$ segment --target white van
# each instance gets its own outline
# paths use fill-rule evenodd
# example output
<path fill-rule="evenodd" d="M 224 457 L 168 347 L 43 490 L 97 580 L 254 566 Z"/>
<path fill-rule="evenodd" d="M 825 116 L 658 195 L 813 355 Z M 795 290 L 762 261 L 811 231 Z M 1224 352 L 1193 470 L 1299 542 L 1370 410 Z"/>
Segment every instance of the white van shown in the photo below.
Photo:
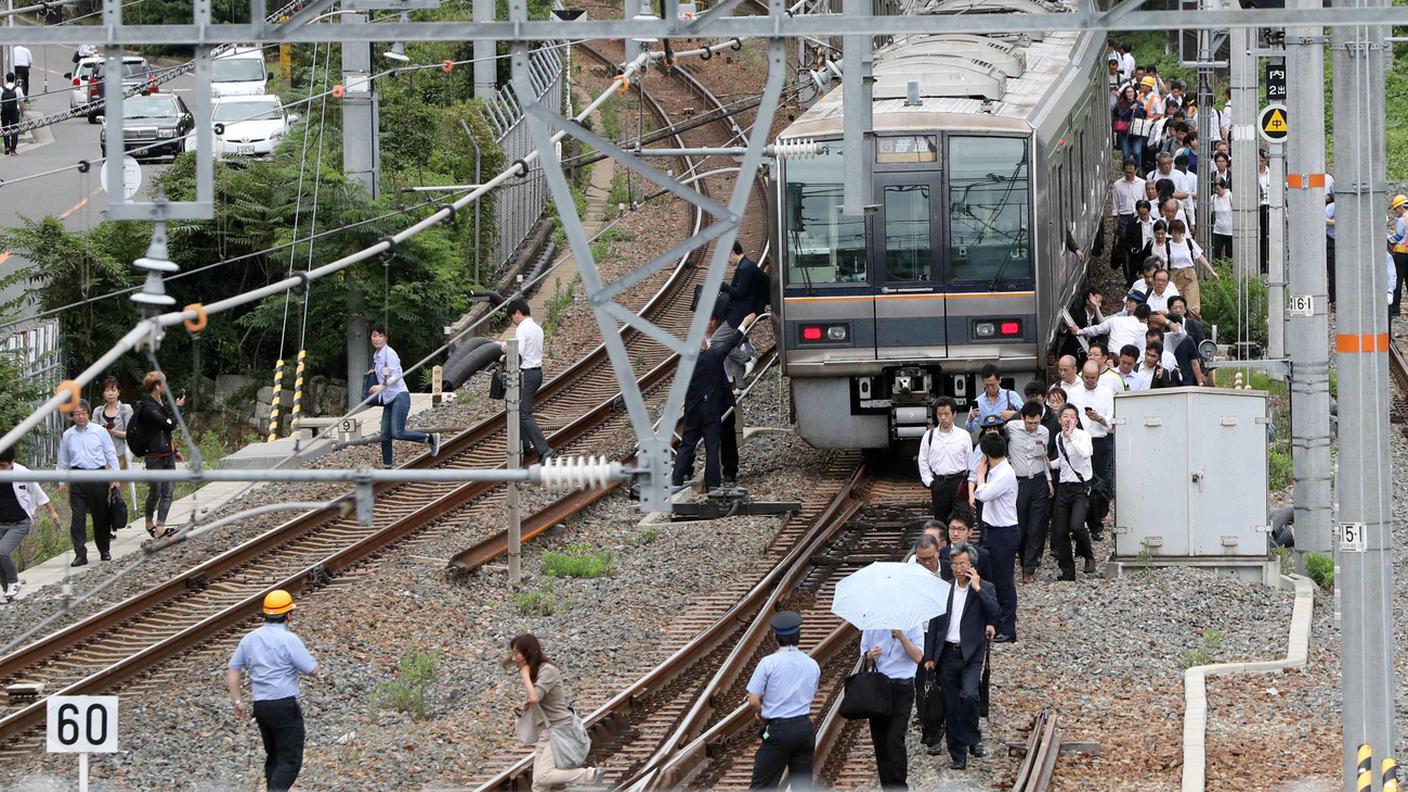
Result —
<path fill-rule="evenodd" d="M 211 61 L 212 97 L 243 96 L 253 96 L 265 94 L 267 90 L 268 75 L 262 50 L 258 47 L 238 48 Z"/>

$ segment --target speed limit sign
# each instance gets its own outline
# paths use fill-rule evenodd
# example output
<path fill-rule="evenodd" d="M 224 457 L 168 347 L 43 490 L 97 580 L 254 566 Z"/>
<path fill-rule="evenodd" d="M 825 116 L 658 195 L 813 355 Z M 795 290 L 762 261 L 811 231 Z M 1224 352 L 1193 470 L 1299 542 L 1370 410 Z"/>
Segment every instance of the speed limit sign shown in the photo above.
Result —
<path fill-rule="evenodd" d="M 117 738 L 119 701 L 117 696 L 52 696 L 47 701 L 47 751 L 69 753 L 112 753 L 118 750 Z"/>

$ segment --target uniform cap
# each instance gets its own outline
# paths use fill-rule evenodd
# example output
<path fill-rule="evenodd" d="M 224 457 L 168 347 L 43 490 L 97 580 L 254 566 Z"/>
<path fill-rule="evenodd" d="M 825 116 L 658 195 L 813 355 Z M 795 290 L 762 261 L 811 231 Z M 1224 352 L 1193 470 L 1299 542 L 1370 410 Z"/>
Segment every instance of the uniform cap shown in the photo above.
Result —
<path fill-rule="evenodd" d="M 980 425 L 980 429 L 999 428 L 1005 425 L 1006 421 L 998 414 L 990 414 L 982 419 Z"/>
<path fill-rule="evenodd" d="M 792 611 L 782 611 L 775 614 L 770 620 L 770 626 L 777 635 L 782 636 L 790 635 L 799 632 L 803 622 L 801 615 Z"/>
<path fill-rule="evenodd" d="M 1408 203 L 1408 195 L 1399 194 L 1392 199 L 1391 208 L 1396 209 Z"/>
<path fill-rule="evenodd" d="M 1152 88 L 1156 86 L 1156 80 L 1151 76 L 1146 76 L 1141 79 L 1141 85 Z"/>
<path fill-rule="evenodd" d="M 280 589 L 272 591 L 264 597 L 263 612 L 268 615 L 279 615 L 287 613 L 295 608 L 291 595 L 286 591 Z"/>
<path fill-rule="evenodd" d="M 1136 290 L 1132 290 L 1126 295 L 1125 299 L 1139 303 L 1145 303 L 1147 300 L 1147 295 L 1142 292 Z"/>

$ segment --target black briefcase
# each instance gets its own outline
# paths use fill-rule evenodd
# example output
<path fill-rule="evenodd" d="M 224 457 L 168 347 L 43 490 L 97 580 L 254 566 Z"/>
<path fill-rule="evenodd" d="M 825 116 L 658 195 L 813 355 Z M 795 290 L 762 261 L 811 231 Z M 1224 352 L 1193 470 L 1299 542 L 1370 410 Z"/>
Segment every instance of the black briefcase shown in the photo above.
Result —
<path fill-rule="evenodd" d="M 861 670 L 847 677 L 844 686 L 843 697 L 840 707 L 840 714 L 846 719 L 866 719 L 891 717 L 892 711 L 891 680 L 885 675 L 875 670 L 875 664 L 867 659 L 862 665 Z"/>
<path fill-rule="evenodd" d="M 490 376 L 490 386 L 489 395 L 491 399 L 498 400 L 502 400 L 506 398 L 506 373 L 502 367 L 493 371 Z"/>

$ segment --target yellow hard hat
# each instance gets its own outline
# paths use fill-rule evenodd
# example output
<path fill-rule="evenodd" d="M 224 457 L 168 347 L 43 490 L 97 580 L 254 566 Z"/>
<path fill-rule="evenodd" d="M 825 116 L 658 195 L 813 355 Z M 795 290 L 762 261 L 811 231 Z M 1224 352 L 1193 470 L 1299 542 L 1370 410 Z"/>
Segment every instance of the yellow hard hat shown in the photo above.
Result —
<path fill-rule="evenodd" d="M 286 591 L 280 589 L 272 591 L 264 597 L 263 612 L 268 615 L 279 615 L 287 613 L 295 608 L 291 595 Z"/>
<path fill-rule="evenodd" d="M 1146 76 L 1142 78 L 1141 83 L 1144 86 L 1152 88 L 1156 86 L 1156 81 L 1154 77 L 1150 76 Z"/>
<path fill-rule="evenodd" d="M 1392 209 L 1396 209 L 1405 205 L 1408 205 L 1408 195 L 1399 194 L 1392 199 L 1391 206 Z"/>

